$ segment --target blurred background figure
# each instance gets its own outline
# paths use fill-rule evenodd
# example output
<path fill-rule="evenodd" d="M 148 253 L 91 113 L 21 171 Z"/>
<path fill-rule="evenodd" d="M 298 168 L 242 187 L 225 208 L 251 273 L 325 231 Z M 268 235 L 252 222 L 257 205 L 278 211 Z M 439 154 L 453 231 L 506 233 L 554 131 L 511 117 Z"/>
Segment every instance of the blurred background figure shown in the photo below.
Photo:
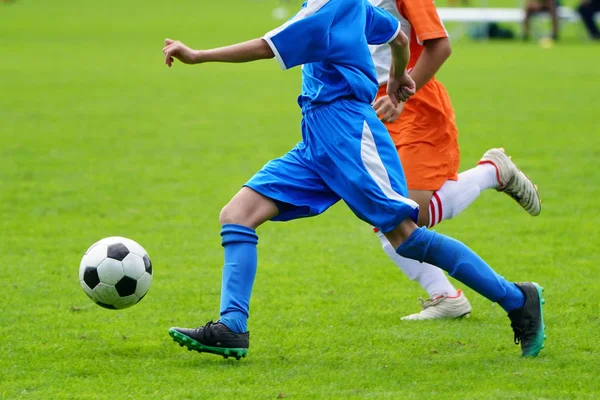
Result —
<path fill-rule="evenodd" d="M 525 7 L 525 17 L 523 23 L 523 40 L 529 40 L 531 19 L 537 14 L 546 12 L 550 14 L 552 25 L 552 39 L 556 41 L 558 38 L 559 25 L 558 20 L 558 13 L 557 11 L 559 4 L 558 0 L 527 0 Z"/>
<path fill-rule="evenodd" d="M 597 12 L 600 12 L 600 0 L 583 0 L 578 7 L 578 11 L 585 26 L 592 39 L 596 40 L 600 40 L 600 32 L 594 20 L 594 17 Z"/>

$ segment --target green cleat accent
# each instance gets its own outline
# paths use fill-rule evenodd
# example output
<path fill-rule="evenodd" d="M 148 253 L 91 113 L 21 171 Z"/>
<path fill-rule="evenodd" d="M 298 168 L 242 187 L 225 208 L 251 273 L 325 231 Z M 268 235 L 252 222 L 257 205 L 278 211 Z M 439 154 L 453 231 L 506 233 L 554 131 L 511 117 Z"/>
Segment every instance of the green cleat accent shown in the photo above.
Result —
<path fill-rule="evenodd" d="M 190 351 L 193 350 L 202 353 L 209 353 L 222 356 L 226 359 L 230 357 L 235 357 L 237 361 L 248 355 L 248 348 L 235 348 L 217 347 L 204 345 L 192 338 L 180 332 L 173 328 L 169 329 L 169 334 L 173 339 L 176 342 L 182 346 L 186 346 Z"/>
<path fill-rule="evenodd" d="M 547 329 L 546 328 L 543 317 L 543 305 L 545 305 L 546 301 L 542 296 L 543 291 L 544 293 L 544 288 L 537 283 L 536 282 L 532 282 L 535 287 L 536 287 L 540 301 L 539 312 L 541 323 L 542 329 L 538 333 L 537 337 L 537 341 L 539 341 L 540 345 L 540 350 L 545 348 L 543 341 L 547 339 L 547 335 L 543 332 Z M 531 356 L 535 357 L 539 354 L 539 350 L 536 354 L 523 354 L 525 356 Z"/>
<path fill-rule="evenodd" d="M 534 282 L 515 283 L 523 293 L 525 297 L 525 302 L 522 308 L 511 311 L 508 315 L 511 320 L 511 325 L 514 332 L 514 338 L 515 344 L 521 344 L 522 356 L 527 357 L 536 357 L 544 347 L 543 343 L 546 338 L 544 333 L 545 327 L 543 316 L 543 305 L 545 301 L 542 297 L 543 287 Z"/>

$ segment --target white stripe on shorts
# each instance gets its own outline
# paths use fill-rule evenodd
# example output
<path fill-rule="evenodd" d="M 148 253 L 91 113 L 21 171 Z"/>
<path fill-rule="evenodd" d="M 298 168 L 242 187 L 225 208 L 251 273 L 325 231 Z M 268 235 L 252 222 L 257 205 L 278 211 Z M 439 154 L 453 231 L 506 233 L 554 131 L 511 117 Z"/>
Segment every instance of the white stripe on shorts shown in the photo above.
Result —
<path fill-rule="evenodd" d="M 377 149 L 372 132 L 366 121 L 364 121 L 361 143 L 361 158 L 369 174 L 374 180 L 383 193 L 390 199 L 402 202 L 414 209 L 418 207 L 417 203 L 410 199 L 402 196 L 393 190 L 390 181 L 389 176 L 382 161 Z"/>

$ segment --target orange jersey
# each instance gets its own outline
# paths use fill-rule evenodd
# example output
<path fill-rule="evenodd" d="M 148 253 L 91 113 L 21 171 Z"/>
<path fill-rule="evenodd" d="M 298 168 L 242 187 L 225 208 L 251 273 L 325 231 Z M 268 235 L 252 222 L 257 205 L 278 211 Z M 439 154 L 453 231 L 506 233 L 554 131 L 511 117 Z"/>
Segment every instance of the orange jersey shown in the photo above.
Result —
<path fill-rule="evenodd" d="M 455 122 L 455 115 L 448 95 L 443 85 L 433 77 L 408 100 L 399 119 L 392 123 L 385 123 L 396 146 L 403 165 L 409 189 L 416 190 L 437 190 L 449 179 L 453 180 L 457 179 L 460 157 L 458 142 L 458 133 Z M 438 15 L 433 0 L 368 0 L 374 5 L 379 6 L 397 17 L 401 23 L 401 29 L 409 37 L 411 54 L 407 69 L 412 70 L 424 49 L 423 41 L 448 37 L 448 33 Z M 373 46 L 371 50 L 376 68 L 379 82 L 381 86 L 378 97 L 385 95 L 385 84 L 388 80 L 391 57 L 389 46 Z"/>

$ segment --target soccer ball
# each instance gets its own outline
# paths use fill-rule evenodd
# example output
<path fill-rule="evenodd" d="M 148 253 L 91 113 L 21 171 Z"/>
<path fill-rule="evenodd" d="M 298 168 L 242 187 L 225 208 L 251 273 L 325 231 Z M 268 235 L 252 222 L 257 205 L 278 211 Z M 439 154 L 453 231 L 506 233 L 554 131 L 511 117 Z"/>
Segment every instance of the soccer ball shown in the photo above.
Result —
<path fill-rule="evenodd" d="M 80 263 L 79 276 L 80 283 L 84 291 L 94 302 L 102 307 L 110 309 L 123 309 L 137 304 L 148 292 L 152 279 L 152 263 L 145 249 L 133 240 L 122 237 L 109 237 L 96 242 L 87 250 Z"/>

